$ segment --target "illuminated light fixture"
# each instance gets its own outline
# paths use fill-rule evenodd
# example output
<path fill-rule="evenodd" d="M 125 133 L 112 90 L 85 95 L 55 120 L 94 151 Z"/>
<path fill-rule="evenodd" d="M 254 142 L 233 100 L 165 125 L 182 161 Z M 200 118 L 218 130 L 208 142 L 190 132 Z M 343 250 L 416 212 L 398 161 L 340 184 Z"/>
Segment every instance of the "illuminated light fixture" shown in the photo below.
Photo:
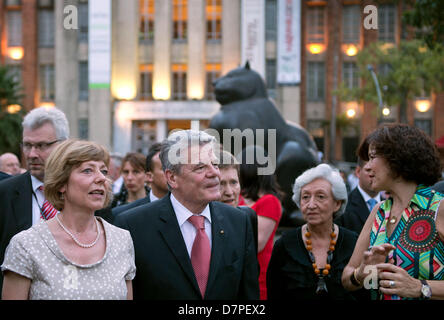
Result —
<path fill-rule="evenodd" d="M 8 54 L 11 59 L 16 60 L 20 60 L 22 59 L 24 55 L 24 51 L 22 47 L 9 47 L 8 50 Z"/>
<path fill-rule="evenodd" d="M 382 114 L 385 116 L 388 116 L 390 113 L 390 109 L 388 107 L 384 107 L 382 110 Z"/>
<path fill-rule="evenodd" d="M 325 49 L 325 45 L 320 43 L 311 43 L 313 44 L 308 44 L 308 49 L 310 53 L 314 54 L 318 54 L 322 53 Z"/>
<path fill-rule="evenodd" d="M 7 112 L 11 114 L 13 114 L 19 112 L 21 110 L 21 106 L 17 104 L 11 104 L 13 105 L 8 105 L 7 108 Z"/>
<path fill-rule="evenodd" d="M 53 102 L 43 102 L 41 103 L 40 103 L 39 107 L 43 107 L 48 109 L 53 108 L 55 107 L 55 103 Z"/>
<path fill-rule="evenodd" d="M 168 86 L 162 85 L 158 84 L 160 85 L 155 85 L 153 88 L 153 98 L 156 100 L 168 100 L 170 97 L 170 91 Z"/>
<path fill-rule="evenodd" d="M 417 99 L 415 102 L 415 106 L 417 110 L 418 111 L 423 113 L 428 111 L 430 108 L 431 104 L 430 100 L 425 98 L 420 98 L 422 99 Z"/>
<path fill-rule="evenodd" d="M 188 98 L 190 99 L 194 99 L 199 100 L 203 99 L 204 95 L 203 89 L 199 86 L 195 85 L 195 86 L 191 88 Z"/>
<path fill-rule="evenodd" d="M 348 109 L 346 113 L 347 117 L 350 118 L 354 118 L 356 115 L 356 111 L 353 109 Z"/>
<path fill-rule="evenodd" d="M 131 86 L 121 86 L 117 88 L 116 87 L 115 97 L 119 100 L 131 100 L 135 98 L 136 96 L 136 91 L 135 87 Z"/>
<path fill-rule="evenodd" d="M 358 49 L 356 45 L 352 44 L 348 45 L 345 45 L 343 48 L 344 53 L 348 56 L 354 56 L 358 53 Z"/>

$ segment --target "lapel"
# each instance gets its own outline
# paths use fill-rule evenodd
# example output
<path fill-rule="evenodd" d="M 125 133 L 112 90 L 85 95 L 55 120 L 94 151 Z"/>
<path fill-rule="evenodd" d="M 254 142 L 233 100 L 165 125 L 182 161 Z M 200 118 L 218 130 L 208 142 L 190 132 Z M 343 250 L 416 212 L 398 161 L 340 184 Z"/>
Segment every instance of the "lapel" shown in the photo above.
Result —
<path fill-rule="evenodd" d="M 195 277 L 190 258 L 187 251 L 185 243 L 170 200 L 169 194 L 158 201 L 162 203 L 159 214 L 161 222 L 159 225 L 159 230 L 164 240 L 188 279 L 193 285 L 193 286 L 200 297 L 200 291 Z"/>
<path fill-rule="evenodd" d="M 357 210 L 360 221 L 364 223 L 367 219 L 369 214 L 370 213 L 367 205 L 363 197 L 358 188 L 355 189 L 355 194 L 352 198 L 352 201 L 354 205 L 359 209 Z"/>
<path fill-rule="evenodd" d="M 205 297 L 211 288 L 215 281 L 218 273 L 218 270 L 222 265 L 220 261 L 223 255 L 224 247 L 225 230 L 224 229 L 224 216 L 220 210 L 216 207 L 214 202 L 210 202 L 210 210 L 212 222 L 211 224 L 212 228 L 212 245 L 210 267 L 209 275 Z"/>
<path fill-rule="evenodd" d="M 32 226 L 32 189 L 31 176 L 28 172 L 20 176 L 21 179 L 17 179 L 12 195 L 11 203 L 13 214 L 16 220 L 18 230 L 26 230 Z"/>

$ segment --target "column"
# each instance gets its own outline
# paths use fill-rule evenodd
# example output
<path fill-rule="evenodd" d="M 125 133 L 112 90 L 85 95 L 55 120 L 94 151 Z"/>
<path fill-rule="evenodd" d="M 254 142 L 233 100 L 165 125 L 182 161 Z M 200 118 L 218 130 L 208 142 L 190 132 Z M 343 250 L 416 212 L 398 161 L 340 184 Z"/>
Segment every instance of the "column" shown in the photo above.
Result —
<path fill-rule="evenodd" d="M 65 113 L 69 123 L 71 137 L 78 137 L 78 108 L 79 76 L 78 72 L 79 68 L 78 53 L 78 30 L 74 29 L 66 29 L 63 22 L 69 13 L 64 13 L 64 8 L 70 5 L 77 9 L 78 0 L 65 0 L 61 1 L 55 1 L 55 50 L 55 105 Z"/>
<path fill-rule="evenodd" d="M 26 111 L 29 111 L 38 105 L 39 96 L 37 83 L 38 83 L 38 68 L 37 24 L 37 1 L 33 0 L 22 0 L 22 41 L 24 52 L 22 63 L 22 72 L 24 92 L 23 104 Z"/>
<path fill-rule="evenodd" d="M 187 83 L 187 97 L 190 99 L 197 99 L 199 100 L 203 98 L 205 94 L 205 53 L 206 31 L 206 17 L 205 10 L 206 6 L 204 0 L 188 0 L 188 60 Z"/>
<path fill-rule="evenodd" d="M 171 95 L 171 52 L 172 18 L 172 1 L 156 0 L 155 3 L 155 25 L 154 48 L 154 59 L 153 82 L 153 95 L 154 99 L 168 100 Z"/>
<path fill-rule="evenodd" d="M 241 12 L 241 4 L 240 0 L 222 0 L 222 75 L 226 74 L 229 71 L 240 66 L 241 45 L 240 41 L 241 32 L 240 28 Z"/>
<path fill-rule="evenodd" d="M 112 63 L 111 86 L 111 92 L 113 97 L 119 100 L 133 100 L 137 95 L 137 80 L 139 76 L 138 57 L 138 39 L 139 15 L 139 1 L 117 0 L 113 1 L 112 40 Z"/>

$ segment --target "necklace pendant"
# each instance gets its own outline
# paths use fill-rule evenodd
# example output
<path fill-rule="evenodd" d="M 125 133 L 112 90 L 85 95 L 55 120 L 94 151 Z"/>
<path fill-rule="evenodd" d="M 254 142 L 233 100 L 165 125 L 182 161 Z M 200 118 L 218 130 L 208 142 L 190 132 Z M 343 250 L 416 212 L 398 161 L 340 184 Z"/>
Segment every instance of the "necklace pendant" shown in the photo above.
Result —
<path fill-rule="evenodd" d="M 396 223 L 397 218 L 395 217 L 392 218 L 388 221 L 392 224 Z"/>
<path fill-rule="evenodd" d="M 316 294 L 328 293 L 328 291 L 324 277 L 320 276 L 318 279 L 317 287 L 316 290 Z"/>

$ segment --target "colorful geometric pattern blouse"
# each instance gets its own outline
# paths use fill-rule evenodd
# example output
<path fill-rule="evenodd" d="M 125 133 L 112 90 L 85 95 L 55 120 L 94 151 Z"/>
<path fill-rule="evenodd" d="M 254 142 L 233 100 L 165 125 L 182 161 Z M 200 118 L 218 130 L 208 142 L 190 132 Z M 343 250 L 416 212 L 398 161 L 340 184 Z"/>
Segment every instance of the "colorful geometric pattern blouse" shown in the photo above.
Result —
<path fill-rule="evenodd" d="M 388 259 L 393 258 L 396 265 L 407 271 L 409 275 L 417 279 L 434 280 L 444 280 L 444 243 L 439 237 L 435 224 L 436 216 L 440 201 L 444 198 L 444 195 L 436 192 L 429 187 L 419 184 L 409 204 L 402 214 L 401 219 L 389 237 L 387 237 L 386 226 L 388 222 L 393 201 L 391 197 L 382 203 L 376 215 L 372 228 L 370 236 L 370 246 L 380 245 L 384 243 L 390 243 L 397 248 L 390 253 Z M 397 300 L 401 298 L 396 295 L 385 295 L 378 298 L 388 300 Z"/>

